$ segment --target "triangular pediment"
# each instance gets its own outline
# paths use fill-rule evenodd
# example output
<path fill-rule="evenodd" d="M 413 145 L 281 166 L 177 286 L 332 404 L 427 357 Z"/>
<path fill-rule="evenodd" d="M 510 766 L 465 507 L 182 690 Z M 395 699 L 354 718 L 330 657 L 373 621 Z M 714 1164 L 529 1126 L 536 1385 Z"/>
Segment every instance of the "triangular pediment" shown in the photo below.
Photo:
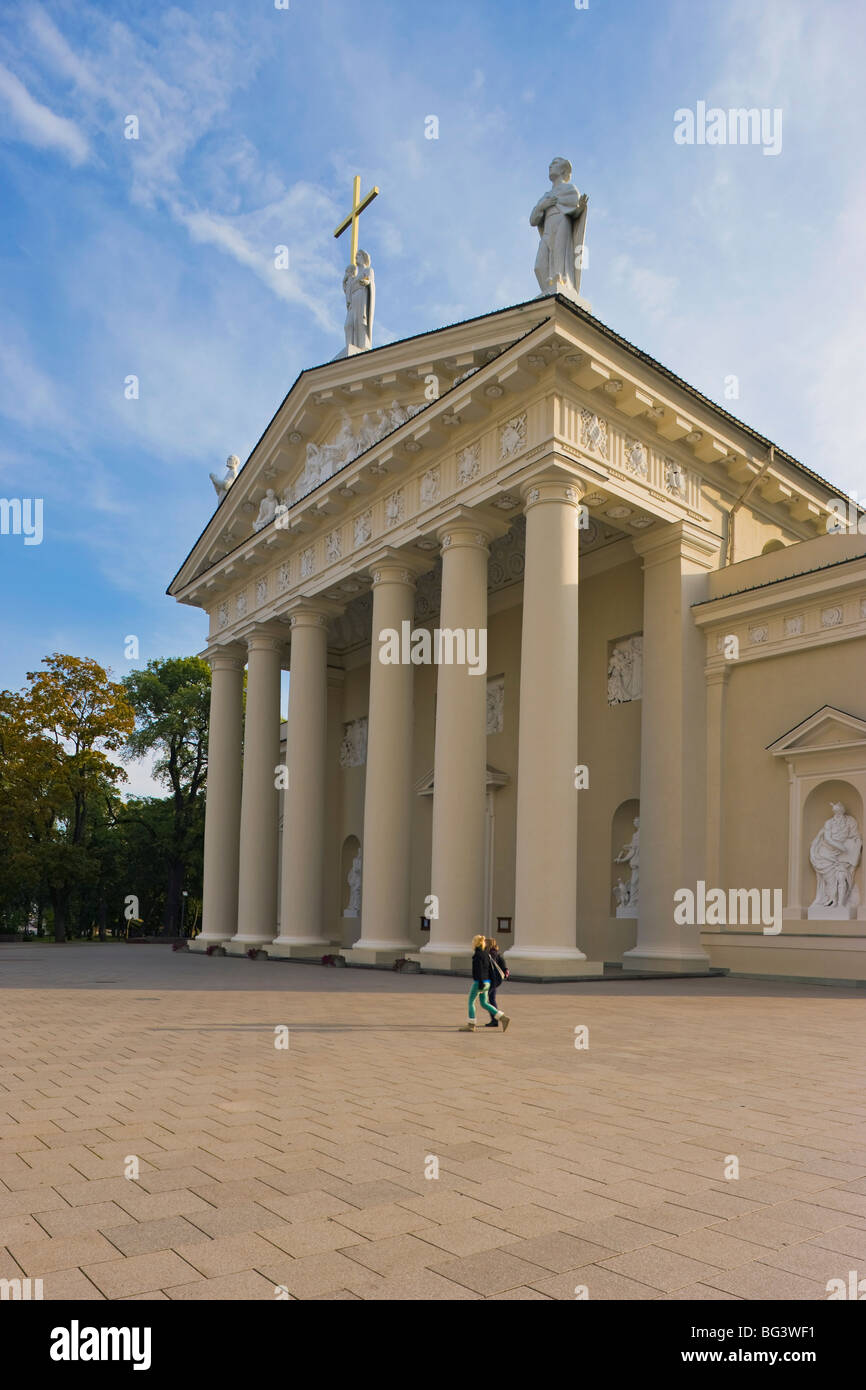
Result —
<path fill-rule="evenodd" d="M 767 750 L 777 756 L 787 756 L 862 746 L 866 747 L 866 721 L 830 706 L 824 706 L 770 745 Z"/>
<path fill-rule="evenodd" d="M 443 439 L 448 436 L 449 398 L 462 383 L 550 321 L 552 300 L 540 304 L 532 301 L 511 308 L 306 370 L 298 377 L 224 497 L 216 504 L 204 530 L 168 589 L 175 595 L 213 570 L 258 533 L 253 524 L 260 521 L 263 533 L 273 529 L 273 518 L 266 520 L 274 504 L 291 508 L 329 482 L 342 469 L 369 452 L 374 482 L 377 456 L 390 445 L 402 449 L 413 427 L 425 426 L 427 415 L 445 415 Z M 214 466 L 215 477 L 223 480 L 226 466 Z M 426 445 L 437 437 L 433 425 Z M 261 507 L 270 490 L 269 506 Z"/>
<path fill-rule="evenodd" d="M 273 596 L 264 572 L 281 573 L 274 563 L 297 549 L 301 581 L 345 561 L 347 549 L 360 554 L 386 534 L 400 548 L 413 518 L 392 479 L 403 473 L 419 486 L 413 515 L 427 517 L 440 502 L 512 510 L 520 506 L 520 474 L 537 460 L 554 437 L 565 459 L 591 476 L 586 507 L 638 530 L 676 513 L 702 520 L 700 480 L 703 469 L 724 468 L 739 491 L 742 480 L 761 474 L 764 506 L 787 507 L 795 493 L 806 510 L 802 531 L 820 524 L 830 487 L 777 449 L 772 476 L 763 469 L 766 442 L 575 304 L 558 296 L 546 296 L 302 371 L 219 504 L 212 491 L 213 513 L 167 591 L 180 601 L 207 609 L 230 641 L 246 617 L 248 580 L 255 579 L 269 605 Z M 445 486 L 437 461 L 462 447 L 463 458 Z M 480 438 L 488 421 L 491 450 L 479 473 Z M 423 535 L 417 547 L 436 548 L 435 535 Z M 215 485 L 224 478 L 225 466 L 214 466 Z M 549 388 L 542 402 L 537 396 L 543 382 Z M 227 618 L 229 601 L 237 616 Z M 260 606 L 259 617 L 274 616 Z"/>

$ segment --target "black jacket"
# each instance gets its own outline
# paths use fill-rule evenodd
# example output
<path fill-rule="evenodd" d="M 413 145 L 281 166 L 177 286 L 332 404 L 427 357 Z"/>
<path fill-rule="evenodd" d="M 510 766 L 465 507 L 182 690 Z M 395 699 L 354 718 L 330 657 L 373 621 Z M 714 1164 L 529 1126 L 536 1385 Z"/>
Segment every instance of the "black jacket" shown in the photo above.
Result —
<path fill-rule="evenodd" d="M 507 971 L 507 965 L 499 950 L 491 949 L 487 954 L 490 961 L 496 963 L 502 971 L 502 976 L 501 978 L 496 970 L 491 967 L 491 984 L 495 987 L 504 982 Z"/>
<path fill-rule="evenodd" d="M 492 977 L 492 968 L 488 952 L 482 948 L 475 948 L 472 960 L 472 972 L 473 980 L 479 983 L 490 982 Z"/>

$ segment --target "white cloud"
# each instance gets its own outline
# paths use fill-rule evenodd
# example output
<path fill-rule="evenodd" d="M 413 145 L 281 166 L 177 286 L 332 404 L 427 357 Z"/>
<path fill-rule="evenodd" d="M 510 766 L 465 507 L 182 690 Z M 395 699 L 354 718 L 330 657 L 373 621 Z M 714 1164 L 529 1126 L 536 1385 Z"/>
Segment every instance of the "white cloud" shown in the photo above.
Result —
<path fill-rule="evenodd" d="M 59 150 L 73 166 L 77 167 L 90 159 L 90 147 L 85 136 L 73 121 L 58 115 L 48 107 L 36 100 L 15 74 L 0 63 L 0 98 L 11 115 L 14 130 L 20 139 L 38 148 Z"/>
<path fill-rule="evenodd" d="M 28 428 L 41 428 L 59 431 L 69 429 L 69 417 L 61 402 L 61 385 L 46 373 L 34 362 L 31 351 L 19 331 L 7 320 L 0 327 L 0 416 Z"/>

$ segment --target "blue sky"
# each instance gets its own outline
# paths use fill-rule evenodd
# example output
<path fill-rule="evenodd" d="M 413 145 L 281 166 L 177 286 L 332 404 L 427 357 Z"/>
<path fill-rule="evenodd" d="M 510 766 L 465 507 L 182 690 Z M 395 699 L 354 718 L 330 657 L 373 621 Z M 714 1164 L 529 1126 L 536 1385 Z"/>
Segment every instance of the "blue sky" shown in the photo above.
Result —
<path fill-rule="evenodd" d="M 163 593 L 215 504 L 208 473 L 234 451 L 244 459 L 300 369 L 331 358 L 342 345 L 344 248 L 330 235 L 348 205 L 353 174 L 382 192 L 361 223 L 377 274 L 377 344 L 533 297 L 537 235 L 527 222 L 554 153 L 572 159 L 576 184 L 589 194 L 589 264 L 582 287 L 597 316 L 818 471 L 863 496 L 866 418 L 859 374 L 866 355 L 866 190 L 862 164 L 866 7 L 856 0 L 593 0 L 581 11 L 569 0 L 364 0 L 293 0 L 286 11 L 265 0 L 135 6 L 57 2 L 6 4 L 0 14 L 0 496 L 44 498 L 44 540 L 38 547 L 1 535 L 0 687 L 15 687 L 53 649 L 91 656 L 123 674 L 125 636 L 138 636 L 141 660 L 202 649 L 206 619 Z M 782 152 L 768 157 L 756 146 L 676 145 L 673 112 L 697 104 L 781 109 Z M 289 246 L 289 270 L 274 269 L 274 246 Z M 139 376 L 139 400 L 124 399 L 124 378 Z M 424 139 L 425 117 L 439 116 L 439 140 Z M 126 116 L 139 117 L 139 140 L 124 139 Z M 725 400 L 725 377 L 739 377 L 739 400 Z"/>

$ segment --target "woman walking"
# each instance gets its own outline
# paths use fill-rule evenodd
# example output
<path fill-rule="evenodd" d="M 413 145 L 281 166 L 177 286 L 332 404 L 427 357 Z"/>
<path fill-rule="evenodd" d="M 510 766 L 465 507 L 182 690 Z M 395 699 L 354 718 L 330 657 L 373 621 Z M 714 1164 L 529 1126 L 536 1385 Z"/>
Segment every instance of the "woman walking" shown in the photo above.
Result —
<path fill-rule="evenodd" d="M 476 1028 L 475 1015 L 475 1002 L 479 997 L 483 1008 L 497 1021 L 501 1020 L 503 1031 L 507 1029 L 510 1019 L 489 1002 L 488 995 L 491 979 L 492 964 L 486 949 L 486 938 L 482 935 L 476 935 L 472 942 L 474 950 L 472 962 L 473 983 L 469 994 L 468 1011 L 468 1023 L 462 1026 L 460 1031 L 474 1032 Z"/>
<path fill-rule="evenodd" d="M 497 989 L 510 975 L 504 959 L 500 953 L 496 939 L 487 937 L 486 944 L 486 949 L 491 965 L 491 982 L 488 994 L 489 1002 L 497 1010 Z M 484 1026 L 489 1027 L 499 1027 L 498 1020 L 494 1018 Z"/>

